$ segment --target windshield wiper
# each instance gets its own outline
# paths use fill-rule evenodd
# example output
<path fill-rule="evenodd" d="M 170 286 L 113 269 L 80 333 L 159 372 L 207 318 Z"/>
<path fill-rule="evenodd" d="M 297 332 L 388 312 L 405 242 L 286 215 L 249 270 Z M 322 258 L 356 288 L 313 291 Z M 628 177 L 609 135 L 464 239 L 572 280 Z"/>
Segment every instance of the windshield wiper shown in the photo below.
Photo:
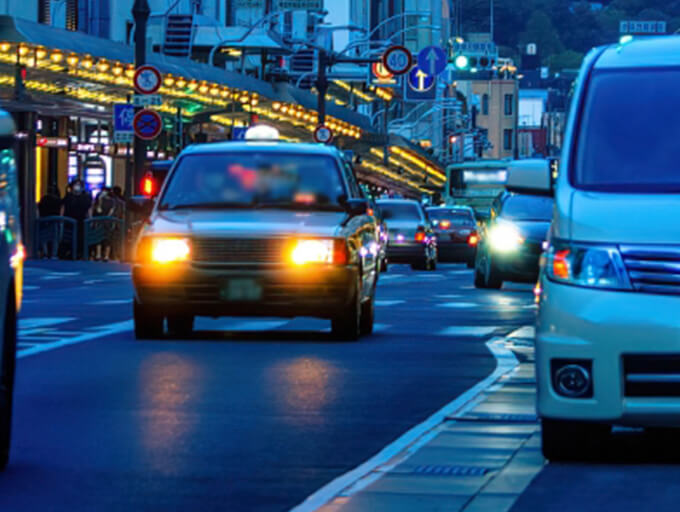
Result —
<path fill-rule="evenodd" d="M 173 205 L 162 205 L 158 208 L 163 211 L 173 210 L 196 209 L 209 210 L 232 209 L 252 209 L 255 205 L 247 203 L 212 202 L 207 202 L 203 203 L 193 203 Z"/>

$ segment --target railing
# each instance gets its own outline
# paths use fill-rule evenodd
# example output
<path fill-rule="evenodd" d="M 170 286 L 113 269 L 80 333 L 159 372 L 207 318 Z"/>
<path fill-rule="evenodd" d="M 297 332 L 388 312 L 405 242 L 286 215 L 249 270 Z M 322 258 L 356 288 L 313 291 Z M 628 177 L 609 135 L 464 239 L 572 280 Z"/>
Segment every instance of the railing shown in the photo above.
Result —
<path fill-rule="evenodd" d="M 58 216 L 50 216 L 36 219 L 35 233 L 36 247 L 43 251 L 47 250 L 49 244 L 53 256 L 61 255 L 63 258 L 68 254 L 73 259 L 77 259 L 78 236 L 77 221 L 71 218 Z"/>
<path fill-rule="evenodd" d="M 102 216 L 89 218 L 84 221 L 82 248 L 83 257 L 87 259 L 91 247 L 99 245 L 107 244 L 111 246 L 112 250 L 118 259 L 123 260 L 125 233 L 123 220 L 117 217 Z"/>

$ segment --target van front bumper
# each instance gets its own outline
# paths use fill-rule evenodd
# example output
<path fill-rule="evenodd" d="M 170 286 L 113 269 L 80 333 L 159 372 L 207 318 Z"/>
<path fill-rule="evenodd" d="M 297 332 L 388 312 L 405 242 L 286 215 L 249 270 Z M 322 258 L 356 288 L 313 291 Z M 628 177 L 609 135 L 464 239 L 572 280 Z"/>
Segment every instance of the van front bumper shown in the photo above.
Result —
<path fill-rule="evenodd" d="M 680 425 L 680 383 L 673 383 L 674 376 L 680 375 L 680 297 L 584 288 L 555 283 L 543 277 L 541 299 L 536 332 L 537 411 L 540 416 L 553 419 L 582 420 L 638 426 L 667 426 Z M 557 367 L 573 361 L 591 365 L 592 395 L 585 398 L 569 398 L 557 393 L 553 373 Z"/>

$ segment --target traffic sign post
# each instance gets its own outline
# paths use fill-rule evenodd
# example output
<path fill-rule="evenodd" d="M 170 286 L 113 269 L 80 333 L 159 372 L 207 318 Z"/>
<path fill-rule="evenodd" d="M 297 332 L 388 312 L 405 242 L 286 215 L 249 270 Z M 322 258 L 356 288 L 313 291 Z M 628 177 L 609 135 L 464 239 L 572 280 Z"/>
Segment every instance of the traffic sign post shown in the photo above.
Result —
<path fill-rule="evenodd" d="M 415 66 L 409 73 L 406 88 L 406 98 L 413 100 L 432 100 L 436 99 L 435 77 L 430 75 L 424 71 L 419 66 Z"/>
<path fill-rule="evenodd" d="M 162 83 L 162 77 L 160 72 L 156 67 L 149 65 L 145 65 L 137 67 L 133 80 L 135 90 L 140 94 L 148 95 L 157 93 L 160 88 Z"/>
<path fill-rule="evenodd" d="M 441 48 L 437 46 L 428 46 L 419 52 L 418 57 L 418 67 L 429 75 L 434 77 L 442 73 L 445 69 L 448 61 L 446 52 Z"/>
<path fill-rule="evenodd" d="M 393 75 L 401 75 L 407 73 L 413 66 L 413 57 L 410 51 L 405 46 L 391 46 L 384 54 L 382 60 L 383 66 Z"/>
<path fill-rule="evenodd" d="M 127 103 L 122 103 L 113 105 L 114 143 L 129 143 L 133 141 L 134 137 L 134 128 L 133 123 L 135 114 L 134 105 Z"/>
<path fill-rule="evenodd" d="M 161 116 L 155 111 L 145 109 L 140 111 L 134 116 L 133 125 L 135 135 L 140 139 L 147 141 L 155 139 L 159 135 L 163 128 L 163 124 Z"/>
<path fill-rule="evenodd" d="M 315 130 L 313 136 L 315 141 L 318 143 L 329 144 L 333 139 L 333 133 L 331 129 L 324 125 L 319 125 Z"/>
<path fill-rule="evenodd" d="M 158 94 L 136 94 L 133 98 L 133 104 L 135 107 L 139 107 L 158 106 L 162 105 L 162 96 Z"/>

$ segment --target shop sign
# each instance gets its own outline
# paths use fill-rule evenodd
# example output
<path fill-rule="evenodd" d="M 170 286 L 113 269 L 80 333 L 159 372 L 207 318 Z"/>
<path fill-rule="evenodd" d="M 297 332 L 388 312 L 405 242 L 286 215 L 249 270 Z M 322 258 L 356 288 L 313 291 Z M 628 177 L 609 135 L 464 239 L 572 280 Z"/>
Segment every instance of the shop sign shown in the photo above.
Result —
<path fill-rule="evenodd" d="M 56 148 L 63 149 L 68 148 L 69 142 L 67 138 L 57 137 L 37 137 L 36 143 L 38 147 L 51 148 Z"/>

